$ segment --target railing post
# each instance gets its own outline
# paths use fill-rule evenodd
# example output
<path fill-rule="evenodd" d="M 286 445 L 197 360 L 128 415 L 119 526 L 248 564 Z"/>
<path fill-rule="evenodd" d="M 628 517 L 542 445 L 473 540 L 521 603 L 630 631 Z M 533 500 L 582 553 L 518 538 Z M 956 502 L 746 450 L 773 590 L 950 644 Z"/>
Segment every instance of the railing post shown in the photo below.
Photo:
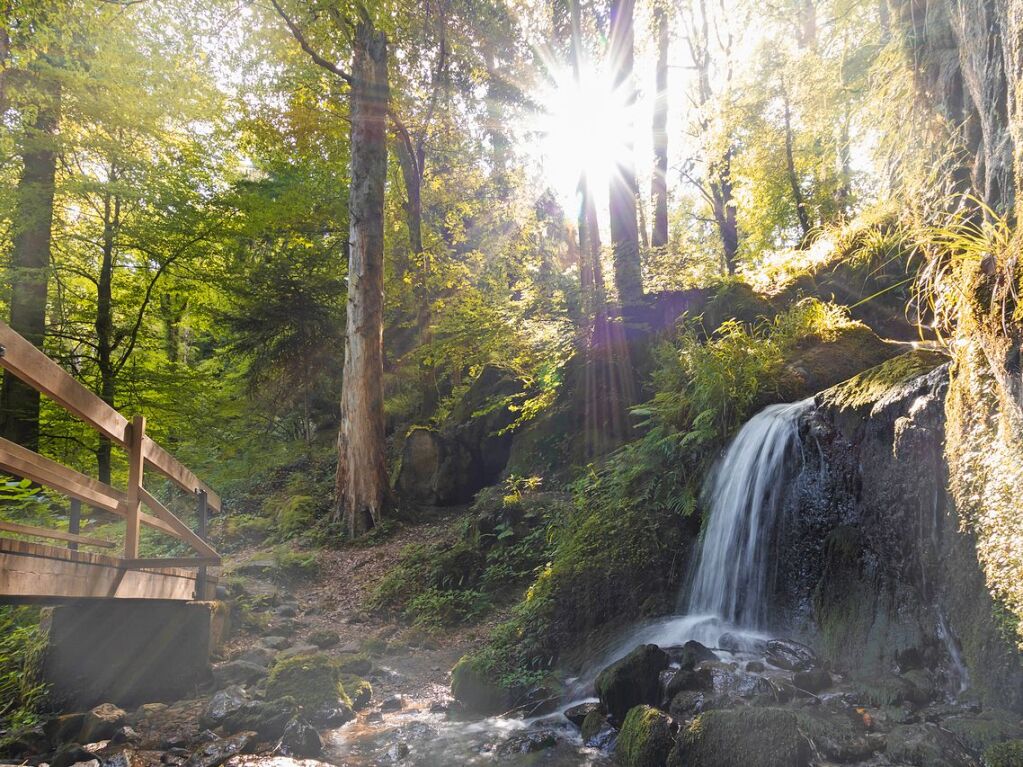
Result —
<path fill-rule="evenodd" d="M 80 533 L 81 500 L 73 497 L 70 502 L 69 533 L 76 535 Z M 74 542 L 70 542 L 68 548 L 71 550 L 78 550 L 78 544 Z"/>
<path fill-rule="evenodd" d="M 137 414 L 133 419 L 129 429 L 128 451 L 129 471 L 128 475 L 125 544 L 124 555 L 125 559 L 138 559 L 140 520 L 141 490 L 143 481 L 144 459 L 142 449 L 145 430 L 145 417 Z"/>
<path fill-rule="evenodd" d="M 198 503 L 198 525 L 197 534 L 205 543 L 207 540 L 208 508 L 208 495 L 206 491 L 199 488 L 196 492 Z M 196 583 L 196 599 L 203 601 L 206 597 L 207 573 L 207 567 L 203 565 L 198 568 Z"/>

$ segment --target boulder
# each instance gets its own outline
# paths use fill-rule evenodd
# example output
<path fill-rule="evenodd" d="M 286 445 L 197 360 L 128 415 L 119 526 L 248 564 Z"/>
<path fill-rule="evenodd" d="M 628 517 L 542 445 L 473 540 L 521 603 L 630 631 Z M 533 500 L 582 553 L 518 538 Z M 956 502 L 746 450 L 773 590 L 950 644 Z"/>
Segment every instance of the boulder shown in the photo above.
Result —
<path fill-rule="evenodd" d="M 558 742 L 557 734 L 551 729 L 539 729 L 524 732 L 511 736 L 497 747 L 497 754 L 501 756 L 510 756 L 516 754 L 526 754 L 539 752 L 556 746 Z"/>
<path fill-rule="evenodd" d="M 587 746 L 604 750 L 610 748 L 613 744 L 618 733 L 609 723 L 605 714 L 598 708 L 589 712 L 583 721 L 580 728 L 580 735 Z"/>
<path fill-rule="evenodd" d="M 268 668 L 275 658 L 276 653 L 269 648 L 260 646 L 254 646 L 239 654 L 235 659 L 249 662 L 264 668 Z"/>
<path fill-rule="evenodd" d="M 71 744 L 66 744 L 59 749 L 50 761 L 50 767 L 71 767 L 71 765 L 91 762 L 94 761 L 98 762 L 92 753 L 83 749 L 80 744 L 73 743 Z"/>
<path fill-rule="evenodd" d="M 452 678 L 451 689 L 453 697 L 467 710 L 482 714 L 497 714 L 508 710 L 512 704 L 512 692 L 494 681 L 491 677 L 480 665 L 474 656 L 468 655 L 460 659 L 453 668 L 451 674 Z"/>
<path fill-rule="evenodd" d="M 352 707 L 356 712 L 366 707 L 372 699 L 373 691 L 372 686 L 369 682 L 362 678 L 352 674 L 340 673 L 340 679 L 343 689 L 350 700 Z"/>
<path fill-rule="evenodd" d="M 699 715 L 682 731 L 667 761 L 669 767 L 802 767 L 810 765 L 810 747 L 799 728 L 797 719 L 793 712 L 779 709 L 749 707 L 729 710 L 714 710 Z"/>
<path fill-rule="evenodd" d="M 344 654 L 337 660 L 337 667 L 340 673 L 360 676 L 364 676 L 370 673 L 373 668 L 373 664 L 369 656 L 364 653 L 355 653 L 351 654 Z"/>
<path fill-rule="evenodd" d="M 234 685 L 240 685 L 244 686 L 252 684 L 267 676 L 267 668 L 246 660 L 233 660 L 213 665 L 213 676 L 215 685 L 219 689 Z"/>
<path fill-rule="evenodd" d="M 276 660 L 284 660 L 295 657 L 307 655 L 312 655 L 318 653 L 320 649 L 318 646 L 311 644 L 299 644 L 279 652 L 276 656 Z"/>
<path fill-rule="evenodd" d="M 618 737 L 615 749 L 616 761 L 623 767 L 663 767 L 674 744 L 673 726 L 669 717 L 657 709 L 644 705 L 634 707 L 628 712 Z"/>
<path fill-rule="evenodd" d="M 217 692 L 213 695 L 200 716 L 199 722 L 200 726 L 206 729 L 215 729 L 220 726 L 226 717 L 239 709 L 249 700 L 244 688 L 238 685 L 233 685 Z"/>
<path fill-rule="evenodd" d="M 110 739 L 114 734 L 128 719 L 127 713 L 119 707 L 109 703 L 105 703 L 93 708 L 85 714 L 80 735 L 80 741 L 87 743 Z"/>
<path fill-rule="evenodd" d="M 684 669 L 692 669 L 697 664 L 704 661 L 715 661 L 719 658 L 714 652 L 702 644 L 694 640 L 690 640 L 680 646 L 671 647 L 666 650 L 671 661 L 680 665 Z"/>
<path fill-rule="evenodd" d="M 671 701 L 680 691 L 709 691 L 714 689 L 714 681 L 712 673 L 709 669 L 690 670 L 683 668 L 675 672 L 665 687 L 665 699 Z"/>
<path fill-rule="evenodd" d="M 56 747 L 66 743 L 78 741 L 86 716 L 84 712 L 73 713 L 61 715 L 47 721 L 44 725 L 43 730 L 51 745 Z"/>
<path fill-rule="evenodd" d="M 356 715 L 351 705 L 347 701 L 339 700 L 335 702 L 325 703 L 315 709 L 306 709 L 306 718 L 315 725 L 326 727 L 339 727 L 354 719 Z"/>
<path fill-rule="evenodd" d="M 822 669 L 817 669 L 813 670 L 797 672 L 793 674 L 792 683 L 797 689 L 816 694 L 821 692 L 831 687 L 832 682 L 830 674 L 826 671 Z"/>
<path fill-rule="evenodd" d="M 791 671 L 806 671 L 815 666 L 817 661 L 816 655 L 812 649 L 800 643 L 786 639 L 775 639 L 768 641 L 766 648 L 766 660 L 773 665 Z"/>
<path fill-rule="evenodd" d="M 959 743 L 953 734 L 932 723 L 915 725 L 899 725 L 893 728 L 886 738 L 886 755 L 892 762 L 917 767 L 971 767 L 977 763 Z"/>
<path fill-rule="evenodd" d="M 193 752 L 186 762 L 184 767 L 218 767 L 233 756 L 245 752 L 257 737 L 256 732 L 242 732 L 228 738 L 218 739 L 205 743 Z"/>
<path fill-rule="evenodd" d="M 289 697 L 305 712 L 316 711 L 326 706 L 336 707 L 341 702 L 350 708 L 351 702 L 348 698 L 340 681 L 340 672 L 335 662 L 327 655 L 320 653 L 298 656 L 277 661 L 270 671 L 266 687 L 266 698 L 271 700 Z"/>
<path fill-rule="evenodd" d="M 321 649 L 333 647 L 340 643 L 340 638 L 337 633 L 329 630 L 317 630 L 310 633 L 308 639 L 309 643 Z"/>
<path fill-rule="evenodd" d="M 286 727 L 296 712 L 296 705 L 289 698 L 266 701 L 248 701 L 226 715 L 221 722 L 221 726 L 225 732 L 232 733 L 243 731 L 253 731 L 263 740 L 274 740 L 281 737 Z"/>
<path fill-rule="evenodd" d="M 286 636 L 270 635 L 268 636 L 264 636 L 260 641 L 263 646 L 272 650 L 282 650 L 290 646 L 291 642 Z"/>
<path fill-rule="evenodd" d="M 604 708 L 608 713 L 612 721 L 622 722 L 630 709 L 641 704 L 656 705 L 660 702 L 659 673 L 669 665 L 669 658 L 667 653 L 654 644 L 646 644 L 638 647 L 623 658 L 604 669 L 596 679 L 597 694 Z"/>
<path fill-rule="evenodd" d="M 323 747 L 318 733 L 309 723 L 300 718 L 293 718 L 286 726 L 279 745 L 280 752 L 286 756 L 302 758 L 319 757 L 322 753 Z"/>
<path fill-rule="evenodd" d="M 574 725 L 581 728 L 583 722 L 592 711 L 600 711 L 600 703 L 591 701 L 575 705 L 568 708 L 564 711 L 564 716 Z"/>

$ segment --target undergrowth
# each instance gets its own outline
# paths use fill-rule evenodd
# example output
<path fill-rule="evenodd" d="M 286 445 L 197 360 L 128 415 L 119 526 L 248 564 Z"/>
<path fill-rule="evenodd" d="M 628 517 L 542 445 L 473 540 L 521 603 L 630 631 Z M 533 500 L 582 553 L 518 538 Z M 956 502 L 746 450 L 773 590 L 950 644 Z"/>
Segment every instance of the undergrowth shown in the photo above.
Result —
<path fill-rule="evenodd" d="M 46 642 L 44 631 L 40 626 L 40 617 L 38 608 L 0 606 L 0 744 L 3 743 L 5 731 L 12 734 L 38 723 L 37 710 L 47 691 L 40 678 L 40 666 Z"/>

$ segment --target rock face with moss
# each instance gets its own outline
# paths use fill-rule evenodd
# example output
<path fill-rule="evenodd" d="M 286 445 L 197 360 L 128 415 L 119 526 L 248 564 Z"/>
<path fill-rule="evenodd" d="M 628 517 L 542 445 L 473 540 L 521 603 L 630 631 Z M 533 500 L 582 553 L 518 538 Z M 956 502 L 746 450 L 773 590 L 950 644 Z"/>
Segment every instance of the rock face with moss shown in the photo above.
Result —
<path fill-rule="evenodd" d="M 647 643 L 636 648 L 626 656 L 605 669 L 598 675 L 595 685 L 601 703 L 613 721 L 622 722 L 630 710 L 643 704 L 656 705 L 660 697 L 659 673 L 669 666 L 669 657 L 660 647 Z"/>
<path fill-rule="evenodd" d="M 790 711 L 766 708 L 744 708 L 733 710 L 711 711 L 696 717 L 681 733 L 667 761 L 668 767 L 774 767 L 806 767 L 810 759 L 810 747 L 800 731 L 796 715 Z"/>
<path fill-rule="evenodd" d="M 672 720 L 659 710 L 642 704 L 631 709 L 625 719 L 619 734 L 615 750 L 615 759 L 623 767 L 663 767 L 674 744 Z"/>
<path fill-rule="evenodd" d="M 315 654 L 294 656 L 277 662 L 271 669 L 266 686 L 266 698 L 272 700 L 289 697 L 305 711 L 314 711 L 340 703 L 350 707 L 351 703 L 341 683 L 341 672 L 334 661 L 328 655 L 317 653 Z"/>
<path fill-rule="evenodd" d="M 1023 664 L 986 585 L 973 535 L 962 531 L 955 505 L 946 488 L 949 475 L 944 453 L 948 370 L 941 355 L 917 350 L 887 362 L 821 394 L 802 427 L 804 467 L 789 497 L 789 519 L 778 542 L 777 609 L 791 621 L 810 621 L 819 631 L 818 648 L 833 668 L 861 679 L 870 698 L 903 700 L 939 692 L 956 693 L 968 686 L 972 695 L 990 705 L 1023 708 Z M 893 667 L 902 672 L 896 689 L 889 678 L 880 688 L 877 680 Z"/>

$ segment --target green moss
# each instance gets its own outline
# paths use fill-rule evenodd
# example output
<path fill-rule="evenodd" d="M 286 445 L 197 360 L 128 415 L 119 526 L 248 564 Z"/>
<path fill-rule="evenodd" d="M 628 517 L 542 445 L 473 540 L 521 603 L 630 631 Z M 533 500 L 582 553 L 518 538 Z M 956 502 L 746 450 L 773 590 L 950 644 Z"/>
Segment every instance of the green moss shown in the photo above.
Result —
<path fill-rule="evenodd" d="M 606 716 L 598 709 L 594 709 L 588 713 L 581 724 L 580 733 L 584 742 L 587 742 L 599 733 L 606 726 Z"/>
<path fill-rule="evenodd" d="M 343 653 L 335 662 L 338 669 L 341 673 L 360 675 L 368 674 L 372 670 L 373 664 L 369 656 L 364 652 L 358 653 Z"/>
<path fill-rule="evenodd" d="M 660 711 L 649 706 L 641 705 L 631 709 L 626 717 L 619 734 L 615 751 L 616 760 L 624 767 L 663 767 L 674 742 L 670 718 Z"/>
<path fill-rule="evenodd" d="M 295 551 L 281 546 L 274 550 L 274 565 L 275 575 L 279 580 L 288 581 L 310 579 L 319 572 L 319 561 L 316 551 Z"/>
<path fill-rule="evenodd" d="M 514 694 L 512 690 L 496 681 L 494 671 L 487 662 L 486 656 L 476 655 L 466 655 L 458 661 L 451 671 L 452 681 L 451 688 L 453 697 L 473 712 L 493 714 L 504 712 L 510 708 Z"/>
<path fill-rule="evenodd" d="M 822 394 L 824 404 L 842 409 L 858 409 L 874 405 L 894 389 L 932 370 L 948 361 L 947 357 L 939 352 L 924 350 L 914 350 L 890 359 L 835 386 Z"/>
<path fill-rule="evenodd" d="M 975 717 L 958 717 L 942 720 L 942 727 L 955 734 L 959 741 L 972 750 L 980 752 L 997 743 L 1008 740 L 1023 738 L 1023 731 L 1019 723 L 1019 716 L 1006 711 L 994 709 Z"/>
<path fill-rule="evenodd" d="M 372 700 L 373 690 L 371 683 L 357 675 L 342 672 L 339 675 L 340 682 L 345 692 L 351 701 L 352 708 L 358 711 L 365 707 Z"/>
<path fill-rule="evenodd" d="M 314 710 L 322 706 L 334 703 L 340 700 L 351 706 L 351 702 L 341 682 L 341 673 L 336 663 L 327 655 L 320 653 L 297 656 L 278 661 L 272 667 L 267 680 L 266 693 L 267 699 L 272 700 L 290 697 L 304 710 Z"/>
<path fill-rule="evenodd" d="M 984 751 L 982 759 L 984 767 L 1023 767 L 1023 740 L 1012 740 L 991 746 Z"/>
<path fill-rule="evenodd" d="M 237 514 L 226 518 L 224 525 L 224 534 L 227 539 L 233 541 L 243 540 L 256 541 L 266 540 L 271 531 L 272 523 L 268 517 L 245 514 Z"/>
<path fill-rule="evenodd" d="M 774 767 L 804 767 L 809 764 L 809 747 L 799 728 L 795 714 L 785 710 L 765 708 L 743 708 L 705 712 L 692 721 L 683 731 L 668 760 L 669 767 Z"/>
<path fill-rule="evenodd" d="M 307 495 L 295 495 L 290 497 L 279 506 L 276 512 L 276 527 L 280 536 L 286 538 L 307 531 L 313 524 L 318 504 L 315 499 Z"/>

